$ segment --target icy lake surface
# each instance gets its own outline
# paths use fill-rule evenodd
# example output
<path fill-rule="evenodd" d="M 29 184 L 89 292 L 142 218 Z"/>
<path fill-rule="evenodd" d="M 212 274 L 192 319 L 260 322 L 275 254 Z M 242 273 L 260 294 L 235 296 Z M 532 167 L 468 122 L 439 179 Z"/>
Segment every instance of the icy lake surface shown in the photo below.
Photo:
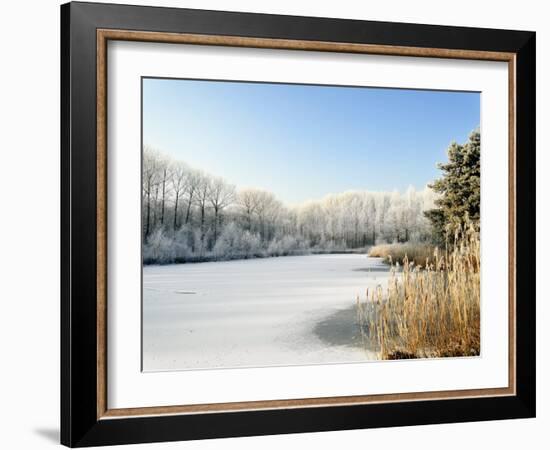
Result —
<path fill-rule="evenodd" d="M 389 275 L 387 267 L 379 259 L 356 254 L 298 256 L 234 261 L 158 266 L 145 266 L 143 272 L 143 369 L 147 371 L 316 364 L 357 362 L 375 358 L 374 354 L 364 347 L 358 338 L 354 307 L 357 294 L 364 298 L 366 289 L 385 284 Z"/>

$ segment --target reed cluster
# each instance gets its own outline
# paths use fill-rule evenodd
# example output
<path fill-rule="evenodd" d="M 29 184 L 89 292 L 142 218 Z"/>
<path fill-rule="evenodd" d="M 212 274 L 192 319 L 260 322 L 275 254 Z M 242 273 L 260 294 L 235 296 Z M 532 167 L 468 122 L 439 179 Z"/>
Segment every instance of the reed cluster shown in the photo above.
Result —
<path fill-rule="evenodd" d="M 386 263 L 398 262 L 399 264 L 403 265 L 406 257 L 408 262 L 413 262 L 417 266 L 423 266 L 426 262 L 428 260 L 432 258 L 435 247 L 433 245 L 421 243 L 397 243 L 393 244 L 382 244 L 371 247 L 368 254 L 372 257 L 382 257 Z"/>
<path fill-rule="evenodd" d="M 386 288 L 380 286 L 371 292 L 367 291 L 365 299 L 356 298 L 358 318 L 364 339 L 379 351 L 381 359 L 398 359 L 480 355 L 480 249 L 479 234 L 472 224 L 457 230 L 452 241 L 443 251 L 437 248 L 420 264 L 404 255 L 401 264 L 390 255 L 389 260 L 392 265 L 391 275 Z"/>

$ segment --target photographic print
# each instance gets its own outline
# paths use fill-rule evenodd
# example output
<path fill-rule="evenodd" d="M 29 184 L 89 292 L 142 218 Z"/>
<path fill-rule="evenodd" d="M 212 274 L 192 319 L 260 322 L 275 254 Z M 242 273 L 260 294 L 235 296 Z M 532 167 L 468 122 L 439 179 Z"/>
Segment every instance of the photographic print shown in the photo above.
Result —
<path fill-rule="evenodd" d="M 480 356 L 480 93 L 472 92 L 142 77 L 142 370 L 149 371 L 349 363 L 383 360 Z"/>

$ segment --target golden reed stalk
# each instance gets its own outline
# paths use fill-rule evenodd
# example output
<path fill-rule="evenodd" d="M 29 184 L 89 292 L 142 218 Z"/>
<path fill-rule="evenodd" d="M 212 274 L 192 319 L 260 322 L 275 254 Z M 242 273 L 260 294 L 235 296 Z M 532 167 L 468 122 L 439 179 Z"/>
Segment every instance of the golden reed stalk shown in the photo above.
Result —
<path fill-rule="evenodd" d="M 427 258 L 423 267 L 404 257 L 402 268 L 398 262 L 392 264 L 391 275 L 386 291 L 381 287 L 367 293 L 364 302 L 357 298 L 357 310 L 359 322 L 366 344 L 377 349 L 381 359 L 398 359 L 480 355 L 480 247 L 479 234 L 471 224 L 464 230 L 459 229 L 455 234 L 453 245 L 448 247 L 442 252 L 436 247 L 431 258 Z"/>

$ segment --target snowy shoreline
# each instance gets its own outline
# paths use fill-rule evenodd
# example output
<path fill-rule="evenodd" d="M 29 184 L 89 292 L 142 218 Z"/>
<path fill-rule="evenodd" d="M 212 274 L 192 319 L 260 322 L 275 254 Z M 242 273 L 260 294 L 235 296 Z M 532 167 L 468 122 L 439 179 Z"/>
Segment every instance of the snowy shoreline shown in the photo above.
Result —
<path fill-rule="evenodd" d="M 240 261 L 261 259 L 274 258 L 282 258 L 300 256 L 325 255 L 352 254 L 367 255 L 371 246 L 361 248 L 341 250 L 314 250 L 290 254 L 276 255 L 278 254 L 253 255 L 246 257 L 238 256 L 234 258 L 226 257 L 221 259 L 214 256 L 207 256 L 192 258 L 176 258 L 175 261 L 163 263 L 143 261 L 143 266 L 161 266 L 181 264 L 195 264 L 209 262 L 221 262 Z"/>

